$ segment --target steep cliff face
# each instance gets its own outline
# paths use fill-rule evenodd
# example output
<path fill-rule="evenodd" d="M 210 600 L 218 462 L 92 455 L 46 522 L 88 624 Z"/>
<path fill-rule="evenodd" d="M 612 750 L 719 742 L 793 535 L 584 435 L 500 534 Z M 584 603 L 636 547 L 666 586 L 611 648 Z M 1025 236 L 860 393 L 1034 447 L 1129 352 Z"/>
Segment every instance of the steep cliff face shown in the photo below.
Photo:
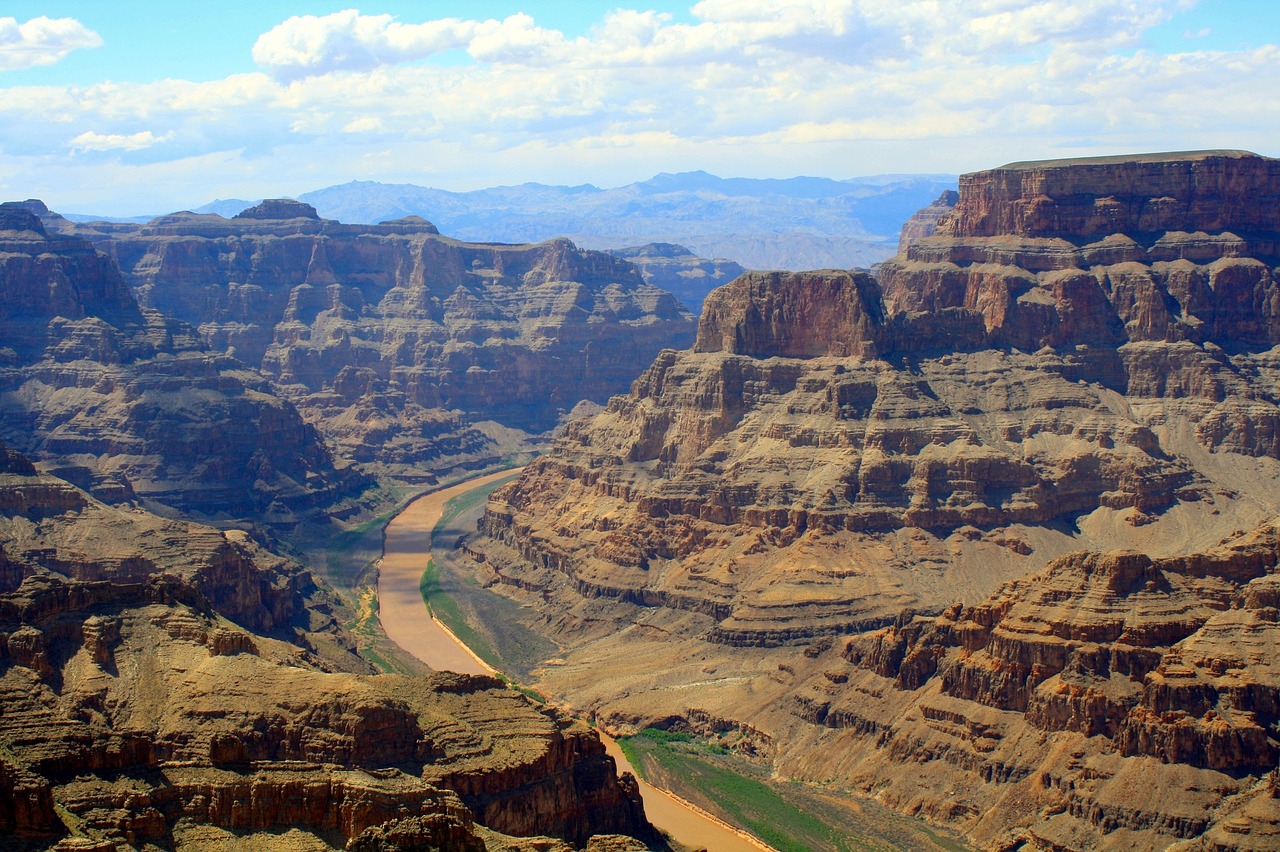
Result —
<path fill-rule="evenodd" d="M 1280 515 L 1276 347 L 1280 227 L 1273 219 L 1276 161 L 1230 151 L 1109 161 L 1021 164 L 965 177 L 953 209 L 932 211 L 935 231 L 904 237 L 904 252 L 870 276 L 843 272 L 743 276 L 707 298 L 693 351 L 663 353 L 631 389 L 596 417 L 572 424 L 553 450 L 490 501 L 484 521 L 482 576 L 536 608 L 539 627 L 570 647 L 565 664 L 545 669 L 544 684 L 619 725 L 708 718 L 755 727 L 787 774 L 851 782 L 901 808 L 953 823 L 993 849 L 1034 837 L 1033 848 L 1080 849 L 1117 845 L 1157 846 L 1211 830 L 1230 833 L 1237 792 L 1256 818 L 1270 799 L 1248 793 L 1273 763 L 1278 731 L 1270 705 L 1265 603 L 1276 558 L 1239 555 L 1273 547 L 1272 531 L 1222 557 L 1213 548 Z M 1238 667 L 1249 686 L 1239 693 L 1177 668 L 1174 657 L 1235 630 L 1262 644 Z M 1156 764 L 1177 805 L 1120 795 L 1131 779 Z M 1117 781 L 1106 785 L 1041 764 L 1046 752 Z M 943 762 L 936 785 L 901 765 Z M 1070 792 L 1034 805 L 1026 785 Z M 1056 558 L 1083 548 L 1144 554 Z M 770 709 L 789 695 L 798 709 L 788 721 Z M 826 663 L 840 654 L 862 672 L 856 675 Z M 918 725 L 902 717 L 926 693 Z M 1198 784 L 1218 784 L 1203 801 L 1190 794 Z M 669 673 L 661 683 L 633 659 Z"/>
<path fill-rule="evenodd" d="M 491 461 L 555 426 L 582 399 L 602 403 L 627 388 L 639 369 L 664 347 L 688 345 L 694 332 L 691 316 L 668 293 L 644 282 L 632 265 L 602 253 L 581 251 L 565 240 L 522 246 L 463 243 L 440 236 L 431 224 L 415 217 L 373 225 L 344 225 L 318 218 L 310 205 L 273 200 L 229 220 L 215 215 L 175 214 L 131 230 L 83 226 L 78 229 L 116 256 L 141 305 L 192 324 L 205 344 L 260 369 L 344 457 L 401 480 L 421 481 L 433 472 Z"/>
<path fill-rule="evenodd" d="M 1280 162 L 1243 151 L 1202 151 L 1066 160 L 1021 162 L 961 177 L 960 198 L 953 215 L 938 230 L 938 234 L 959 237 L 1019 236 L 1079 240 L 1118 234 L 1181 232 L 1275 232 L 1280 230 L 1280 215 L 1275 204 L 1280 198 Z"/>
<path fill-rule="evenodd" d="M 598 738 L 585 726 L 536 707 L 495 679 L 439 674 L 428 677 L 371 676 L 338 623 L 340 606 L 294 564 L 261 550 L 247 536 L 106 506 L 62 480 L 40 474 L 18 454 L 6 450 L 0 480 L 0 833 L 36 846 L 66 836 L 110 848 L 207 848 L 222 835 L 270 849 L 284 830 L 310 836 L 307 848 L 428 848 L 477 852 L 486 848 L 476 825 L 515 835 L 550 834 L 582 845 L 594 834 L 649 832 L 635 789 L 619 782 Z"/>
<path fill-rule="evenodd" d="M 360 479 L 339 470 L 318 437 L 291 405 L 275 395 L 266 381 L 235 360 L 206 350 L 189 326 L 138 306 L 113 260 L 83 239 L 47 233 L 38 217 L 22 206 L 5 204 L 0 235 L 0 282 L 6 297 L 0 303 L 0 437 L 37 460 L 66 471 L 107 499 L 141 498 L 166 507 L 205 514 L 287 521 L 336 503 L 362 488 Z"/>

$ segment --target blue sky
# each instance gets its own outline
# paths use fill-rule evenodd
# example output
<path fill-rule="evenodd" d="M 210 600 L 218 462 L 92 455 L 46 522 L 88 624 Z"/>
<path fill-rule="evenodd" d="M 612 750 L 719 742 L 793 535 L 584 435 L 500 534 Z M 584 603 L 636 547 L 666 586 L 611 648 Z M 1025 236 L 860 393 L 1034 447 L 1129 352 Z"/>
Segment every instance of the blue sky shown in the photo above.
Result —
<path fill-rule="evenodd" d="M 0 5 L 0 198 L 42 197 L 56 210 L 125 215 L 193 207 L 217 197 L 291 195 L 356 178 L 461 189 L 533 181 L 617 186 L 667 171 L 703 169 L 726 176 L 777 177 L 811 174 L 842 178 L 885 172 L 962 172 L 1032 158 L 1223 147 L 1280 155 L 1280 3 L 1273 0 L 743 0 L 684 2 L 279 2 L 201 4 L 151 0 L 7 1 Z"/>

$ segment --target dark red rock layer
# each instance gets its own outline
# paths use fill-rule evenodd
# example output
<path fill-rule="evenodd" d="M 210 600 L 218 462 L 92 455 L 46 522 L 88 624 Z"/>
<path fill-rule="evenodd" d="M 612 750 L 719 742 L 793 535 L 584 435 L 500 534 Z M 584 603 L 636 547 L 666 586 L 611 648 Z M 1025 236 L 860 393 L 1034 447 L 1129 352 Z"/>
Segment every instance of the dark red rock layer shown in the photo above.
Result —
<path fill-rule="evenodd" d="M 1011 235 L 1075 240 L 1124 233 L 1252 231 L 1280 231 L 1280 162 L 1243 151 L 1202 151 L 1192 152 L 1014 163 L 1003 167 L 961 176 L 959 201 L 953 214 L 938 227 L 938 234 L 961 238 Z"/>

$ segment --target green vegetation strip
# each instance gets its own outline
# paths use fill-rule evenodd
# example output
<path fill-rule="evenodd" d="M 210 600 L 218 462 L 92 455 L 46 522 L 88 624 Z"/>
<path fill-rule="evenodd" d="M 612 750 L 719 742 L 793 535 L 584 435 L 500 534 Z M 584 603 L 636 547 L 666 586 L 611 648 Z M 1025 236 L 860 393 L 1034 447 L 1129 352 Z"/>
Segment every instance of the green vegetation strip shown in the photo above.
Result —
<path fill-rule="evenodd" d="M 646 763 L 651 760 L 668 775 L 680 781 L 680 786 L 698 790 L 709 800 L 717 805 L 722 817 L 732 823 L 740 826 L 781 852 L 810 852 L 815 849 L 852 850 L 864 848 L 842 836 L 841 831 L 788 802 L 769 785 L 716 765 L 712 761 L 724 752 L 723 747 L 696 739 L 686 734 L 646 728 L 634 736 L 618 741 L 628 760 L 643 774 Z"/>
<path fill-rule="evenodd" d="M 484 637 L 470 625 L 458 604 L 442 587 L 439 567 L 434 559 L 430 559 L 420 581 L 420 592 L 428 610 L 478 656 L 495 669 L 501 669 L 501 659 Z M 440 519 L 432 530 L 432 542 L 434 548 L 438 536 L 457 516 L 476 507 L 485 501 L 493 490 L 515 478 L 511 476 L 461 494 L 446 502 Z M 542 697 L 529 690 L 531 696 L 541 701 Z"/>
<path fill-rule="evenodd" d="M 334 536 L 327 545 L 325 564 L 327 579 L 336 586 L 348 590 L 355 590 L 361 576 L 378 557 L 381 547 L 381 531 L 394 516 L 396 512 L 388 512 Z M 365 551 L 358 556 L 357 551 Z"/>
<path fill-rule="evenodd" d="M 420 582 L 420 592 L 429 612 L 447 626 L 451 632 L 478 656 L 495 669 L 499 667 L 499 658 L 484 637 L 470 626 L 457 604 L 440 586 L 439 567 L 430 559 Z"/>
<path fill-rule="evenodd" d="M 455 517 L 485 502 L 494 490 L 514 480 L 518 474 L 517 473 L 459 495 L 446 502 L 442 512 L 441 518 L 433 530 L 433 536 L 448 525 Z"/>

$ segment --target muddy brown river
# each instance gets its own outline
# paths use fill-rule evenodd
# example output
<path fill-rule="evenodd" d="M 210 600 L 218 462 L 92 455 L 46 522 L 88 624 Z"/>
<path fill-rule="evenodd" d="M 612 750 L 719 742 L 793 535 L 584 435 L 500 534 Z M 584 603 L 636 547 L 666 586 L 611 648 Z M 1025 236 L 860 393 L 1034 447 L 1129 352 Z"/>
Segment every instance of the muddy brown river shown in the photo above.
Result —
<path fill-rule="evenodd" d="M 415 499 L 387 525 L 384 540 L 384 553 L 379 565 L 379 615 L 386 634 L 398 645 L 434 669 L 477 674 L 494 674 L 494 670 L 482 661 L 428 612 L 420 593 L 420 581 L 432 551 L 431 534 L 442 515 L 445 504 L 453 498 L 519 471 L 508 470 L 478 477 Z M 686 846 L 704 847 L 712 852 L 759 852 L 773 849 L 675 796 L 641 781 L 640 787 L 649 821 Z M 615 758 L 620 771 L 633 771 L 615 741 L 602 734 L 608 753 Z"/>

